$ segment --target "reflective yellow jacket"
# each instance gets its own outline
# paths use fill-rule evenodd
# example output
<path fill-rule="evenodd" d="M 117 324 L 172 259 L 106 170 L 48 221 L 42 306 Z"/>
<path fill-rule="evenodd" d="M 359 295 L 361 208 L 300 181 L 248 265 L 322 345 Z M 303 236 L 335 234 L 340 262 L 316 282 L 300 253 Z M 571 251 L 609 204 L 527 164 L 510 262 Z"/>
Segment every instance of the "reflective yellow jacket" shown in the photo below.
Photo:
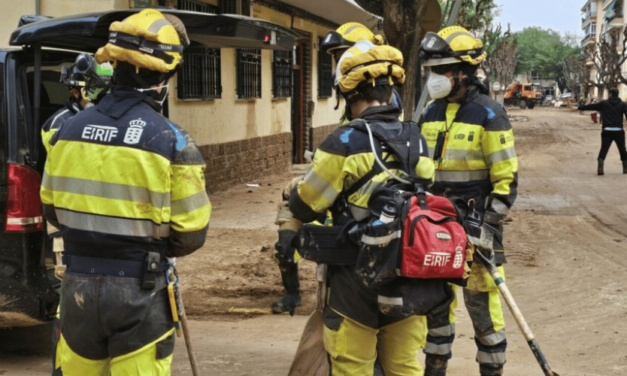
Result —
<path fill-rule="evenodd" d="M 482 86 L 471 86 L 464 99 L 463 104 L 450 103 L 445 99 L 436 100 L 426 108 L 421 118 L 420 126 L 429 148 L 429 155 L 432 159 L 437 148 L 438 135 L 444 132 L 441 156 L 435 159 L 435 182 L 432 188 L 433 194 L 460 197 L 474 204 L 477 210 L 489 209 L 505 215 L 516 198 L 518 159 L 515 149 L 513 131 L 507 115 L 503 107 L 482 92 Z"/>
<path fill-rule="evenodd" d="M 196 145 L 188 134 L 155 111 L 156 103 L 142 93 L 131 89 L 115 91 L 104 98 L 99 105 L 83 111 L 68 120 L 53 136 L 42 182 L 41 197 L 46 219 L 62 230 L 66 253 L 91 257 L 142 259 L 146 251 L 159 251 L 171 256 L 184 256 L 204 245 L 211 210 L 211 206 L 205 188 L 204 161 Z"/>
<path fill-rule="evenodd" d="M 341 193 L 348 190 L 362 177 L 372 170 L 375 162 L 368 134 L 345 126 L 337 129 L 324 140 L 316 151 L 310 168 L 303 179 L 294 189 L 290 195 L 290 210 L 296 218 L 305 222 L 312 222 L 323 212 L 332 206 Z M 359 222 L 369 216 L 368 203 L 370 196 L 375 189 L 391 178 L 385 171 L 376 175 L 359 189 L 347 198 L 349 211 L 352 217 Z M 388 123 L 400 125 L 398 118 L 400 111 L 396 106 L 379 106 L 367 109 L 360 117 L 368 121 L 381 120 Z M 421 137 L 420 141 L 425 149 L 416 167 L 417 176 L 428 181 L 433 181 L 434 164 L 427 156 L 426 145 Z M 402 170 L 393 169 L 396 175 L 407 176 Z M 396 160 L 392 155 L 390 161 Z"/>

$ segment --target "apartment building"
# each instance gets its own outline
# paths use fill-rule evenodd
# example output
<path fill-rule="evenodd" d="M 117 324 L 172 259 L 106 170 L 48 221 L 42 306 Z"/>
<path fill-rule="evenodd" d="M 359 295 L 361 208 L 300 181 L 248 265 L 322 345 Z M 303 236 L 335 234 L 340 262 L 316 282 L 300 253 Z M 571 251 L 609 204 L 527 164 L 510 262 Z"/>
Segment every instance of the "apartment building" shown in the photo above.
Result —
<path fill-rule="evenodd" d="M 332 76 L 334 69 L 331 57 L 319 50 L 320 42 L 327 32 L 345 22 L 354 21 L 371 26 L 376 22 L 375 18 L 352 2 L 345 0 L 68 0 L 30 0 L 16 3 L 0 16 L 0 46 L 8 44 L 9 37 L 22 14 L 38 14 L 55 17 L 83 13 L 147 6 L 162 6 L 200 12 L 238 14 L 273 22 L 293 30 L 299 37 L 292 51 L 223 48 L 215 49 L 192 45 L 184 53 L 184 66 L 170 82 L 170 92 L 165 110 L 171 119 L 189 131 L 197 142 L 207 163 L 206 181 L 208 191 L 221 190 L 237 184 L 251 182 L 268 175 L 287 171 L 293 163 L 302 163 L 304 152 L 315 148 L 337 125 L 344 105 L 335 110 L 337 99 L 333 90 Z"/>
<path fill-rule="evenodd" d="M 597 43 L 607 36 L 608 31 L 619 27 L 621 31 L 625 29 L 625 21 L 624 17 L 626 2 L 625 0 L 588 0 L 582 8 L 582 29 L 584 36 L 581 43 L 582 47 L 586 47 Z M 602 98 L 607 97 L 609 88 L 590 86 L 586 96 L 596 98 Z M 596 82 L 597 73 L 593 63 L 590 59 L 587 63 L 591 81 Z M 618 88 L 621 96 L 623 99 L 627 98 L 627 85 L 620 84 Z M 627 64 L 625 64 L 622 69 L 625 75 L 627 75 Z M 618 48 L 622 48 L 622 35 Z"/>

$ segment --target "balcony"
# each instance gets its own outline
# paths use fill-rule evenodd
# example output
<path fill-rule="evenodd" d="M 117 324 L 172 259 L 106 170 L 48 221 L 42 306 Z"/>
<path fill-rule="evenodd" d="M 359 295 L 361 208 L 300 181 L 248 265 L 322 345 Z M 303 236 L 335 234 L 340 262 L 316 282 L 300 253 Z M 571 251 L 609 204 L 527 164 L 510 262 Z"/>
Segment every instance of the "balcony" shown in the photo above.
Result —
<path fill-rule="evenodd" d="M 622 12 L 623 5 L 622 1 L 612 0 L 607 3 L 608 4 L 604 3 L 604 11 L 605 9 L 604 19 L 608 22 L 620 23 L 622 26 L 623 10 Z"/>
<path fill-rule="evenodd" d="M 591 34 L 587 34 L 582 40 L 581 43 L 582 47 L 584 47 L 589 44 L 594 43 L 596 43 L 596 33 L 589 33 Z"/>

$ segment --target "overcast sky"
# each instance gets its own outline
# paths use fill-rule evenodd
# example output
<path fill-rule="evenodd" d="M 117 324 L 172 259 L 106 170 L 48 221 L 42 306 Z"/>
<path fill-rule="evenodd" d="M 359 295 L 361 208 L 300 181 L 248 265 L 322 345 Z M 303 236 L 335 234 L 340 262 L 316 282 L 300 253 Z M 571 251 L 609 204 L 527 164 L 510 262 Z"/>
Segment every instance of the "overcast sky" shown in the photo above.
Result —
<path fill-rule="evenodd" d="M 505 29 L 510 22 L 512 31 L 521 31 L 523 28 L 531 26 L 539 26 L 545 29 L 551 28 L 564 34 L 567 31 L 583 37 L 581 26 L 581 9 L 587 0 L 494 0 L 495 4 L 499 5 L 501 10 L 501 15 L 497 18 L 496 23 L 500 22 Z"/>

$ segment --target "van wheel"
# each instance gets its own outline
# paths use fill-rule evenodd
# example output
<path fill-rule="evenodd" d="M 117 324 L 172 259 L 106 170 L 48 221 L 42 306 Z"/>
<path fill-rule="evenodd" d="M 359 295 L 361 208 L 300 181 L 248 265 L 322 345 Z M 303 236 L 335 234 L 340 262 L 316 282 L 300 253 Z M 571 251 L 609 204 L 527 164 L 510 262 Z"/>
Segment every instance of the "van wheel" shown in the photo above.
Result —
<path fill-rule="evenodd" d="M 525 100 L 520 100 L 519 103 L 519 108 L 521 109 L 525 109 L 527 106 L 527 104 Z"/>

